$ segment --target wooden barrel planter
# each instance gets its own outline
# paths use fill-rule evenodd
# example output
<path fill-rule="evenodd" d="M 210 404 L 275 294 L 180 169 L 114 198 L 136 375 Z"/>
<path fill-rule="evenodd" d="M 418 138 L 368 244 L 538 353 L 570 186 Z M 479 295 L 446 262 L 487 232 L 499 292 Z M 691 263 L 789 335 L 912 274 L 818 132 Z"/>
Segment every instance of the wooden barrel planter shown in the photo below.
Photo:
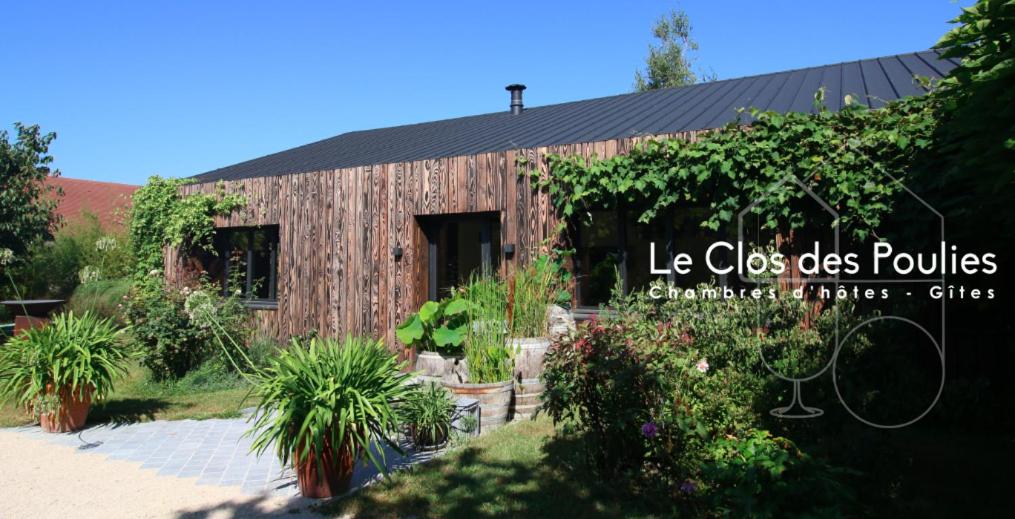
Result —
<path fill-rule="evenodd" d="M 544 365 L 544 358 L 551 341 L 547 338 L 513 338 L 508 340 L 508 345 L 515 353 L 515 367 L 514 371 L 515 385 L 515 396 L 513 404 L 513 418 L 518 419 L 531 419 L 539 409 L 544 386 L 540 379 Z"/>
<path fill-rule="evenodd" d="M 514 392 L 513 419 L 518 420 L 532 419 L 541 407 L 541 401 L 545 386 L 543 382 L 539 379 L 523 379 L 515 382 Z"/>
<path fill-rule="evenodd" d="M 514 380 L 481 384 L 461 383 L 444 381 L 444 386 L 457 396 L 462 397 L 473 398 L 479 401 L 480 409 L 480 422 L 479 427 L 480 433 L 500 427 L 508 421 L 512 400 Z"/>
<path fill-rule="evenodd" d="M 415 366 L 415 370 L 422 380 L 434 382 L 461 382 L 466 376 L 467 371 L 461 357 L 444 356 L 437 352 L 429 351 L 425 351 L 418 354 Z"/>

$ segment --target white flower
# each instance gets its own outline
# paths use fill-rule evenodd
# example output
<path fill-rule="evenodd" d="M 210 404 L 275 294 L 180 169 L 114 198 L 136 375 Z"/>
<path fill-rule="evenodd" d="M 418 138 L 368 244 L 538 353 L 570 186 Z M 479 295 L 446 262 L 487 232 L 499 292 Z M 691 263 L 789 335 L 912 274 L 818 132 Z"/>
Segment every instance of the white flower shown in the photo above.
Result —
<path fill-rule="evenodd" d="M 189 287 L 185 286 L 180 290 L 180 291 L 182 295 L 187 296 L 191 293 L 191 289 Z"/>
<path fill-rule="evenodd" d="M 704 373 L 708 371 L 710 367 L 707 359 L 703 358 L 696 363 L 695 367 L 699 372 Z"/>
<path fill-rule="evenodd" d="M 12 263 L 14 259 L 14 254 L 12 250 L 8 248 L 2 248 L 0 251 L 0 265 L 4 265 L 4 266 L 8 265 Z"/>
<path fill-rule="evenodd" d="M 216 307 L 214 299 L 212 295 L 202 290 L 195 290 L 185 299 L 184 306 L 184 310 L 192 322 L 203 328 L 210 327 L 215 317 L 216 311 Z"/>
<path fill-rule="evenodd" d="M 101 277 L 101 273 L 99 269 L 93 266 L 89 265 L 81 269 L 78 274 L 79 278 L 81 284 L 83 284 L 99 280 Z"/>
<path fill-rule="evenodd" d="M 111 236 L 105 236 L 97 240 L 95 245 L 98 252 L 104 252 L 113 250 L 117 247 L 117 243 L 115 238 Z"/>

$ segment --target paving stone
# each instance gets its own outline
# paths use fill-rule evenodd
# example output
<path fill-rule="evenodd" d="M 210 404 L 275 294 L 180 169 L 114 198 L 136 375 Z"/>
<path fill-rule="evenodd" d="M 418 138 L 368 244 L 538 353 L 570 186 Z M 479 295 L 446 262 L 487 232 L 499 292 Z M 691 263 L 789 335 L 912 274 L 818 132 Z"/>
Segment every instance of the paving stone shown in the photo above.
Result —
<path fill-rule="evenodd" d="M 43 433 L 39 427 L 17 427 L 16 432 L 57 444 L 68 445 L 80 451 L 99 454 L 112 458 L 138 462 L 142 468 L 155 471 L 163 477 L 196 478 L 199 484 L 240 487 L 244 493 L 255 495 L 297 496 L 298 491 L 293 470 L 281 467 L 270 446 L 261 457 L 250 451 L 253 439 L 244 436 L 250 425 L 245 418 L 203 420 L 159 421 L 116 426 L 107 424 L 94 426 L 74 433 L 62 434 Z M 403 457 L 390 450 L 386 454 L 390 469 L 406 466 L 432 457 L 433 453 L 411 454 Z M 353 478 L 353 486 L 363 485 L 378 478 L 376 472 L 371 465 L 357 464 Z"/>

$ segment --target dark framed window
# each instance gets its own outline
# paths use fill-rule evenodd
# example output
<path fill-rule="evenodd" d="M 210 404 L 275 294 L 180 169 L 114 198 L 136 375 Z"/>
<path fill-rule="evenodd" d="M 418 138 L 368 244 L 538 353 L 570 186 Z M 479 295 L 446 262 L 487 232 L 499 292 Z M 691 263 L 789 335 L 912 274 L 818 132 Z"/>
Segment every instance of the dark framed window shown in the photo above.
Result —
<path fill-rule="evenodd" d="M 277 303 L 277 273 L 279 242 L 279 233 L 278 226 L 261 226 L 257 227 L 224 228 L 216 231 L 216 246 L 219 258 L 223 261 L 223 270 L 220 280 L 223 286 L 223 293 L 228 294 L 237 292 L 253 306 L 263 306 L 270 307 Z"/>
<path fill-rule="evenodd" d="M 500 214 L 496 212 L 478 212 L 457 214 L 416 216 L 428 242 L 427 254 L 428 272 L 427 282 L 428 290 L 428 299 L 435 301 L 447 296 L 454 287 L 462 286 L 474 275 L 488 275 L 497 271 L 501 255 L 500 232 Z"/>
<path fill-rule="evenodd" d="M 705 253 L 710 244 L 721 237 L 720 233 L 706 231 L 699 224 L 709 216 L 705 208 L 679 208 L 668 211 L 650 224 L 639 223 L 636 218 L 642 213 L 634 208 L 621 207 L 614 210 L 591 212 L 591 222 L 583 222 L 571 230 L 574 239 L 577 307 L 587 309 L 594 308 L 607 302 L 618 280 L 625 294 L 644 288 L 654 281 L 664 279 L 679 287 L 691 287 L 714 278 L 704 263 Z M 673 258 L 680 253 L 688 253 L 693 259 L 693 267 L 688 274 L 681 275 L 671 270 Z M 651 274 L 651 243 L 655 244 L 655 267 L 670 270 L 667 274 Z M 719 278 L 720 285 L 726 281 Z"/>

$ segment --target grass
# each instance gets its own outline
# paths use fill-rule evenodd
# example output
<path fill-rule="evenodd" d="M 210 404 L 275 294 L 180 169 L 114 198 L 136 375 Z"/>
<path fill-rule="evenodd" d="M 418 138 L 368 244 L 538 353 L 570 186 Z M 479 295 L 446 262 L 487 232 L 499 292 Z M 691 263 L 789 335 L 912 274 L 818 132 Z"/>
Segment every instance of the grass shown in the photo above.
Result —
<path fill-rule="evenodd" d="M 94 405 L 89 415 L 88 423 L 107 422 L 121 424 L 157 420 L 201 419 L 238 417 L 242 408 L 254 406 L 252 399 L 245 400 L 249 388 L 234 375 L 211 369 L 198 369 L 176 382 L 156 382 L 149 379 L 144 368 L 137 365 L 131 367 L 126 378 L 118 381 L 107 399 Z M 0 427 L 18 426 L 33 423 L 24 412 L 9 405 L 2 405 L 0 409 Z"/>
<path fill-rule="evenodd" d="M 606 482 L 587 476 L 582 461 L 575 457 L 579 451 L 573 441 L 555 437 L 549 418 L 543 417 L 536 420 L 514 423 L 468 442 L 440 458 L 393 475 L 389 481 L 376 484 L 350 497 L 323 504 L 318 511 L 327 515 L 371 518 L 420 517 L 474 518 L 479 517 L 524 517 L 532 519 L 574 517 L 652 517 L 639 497 L 621 492 Z"/>

